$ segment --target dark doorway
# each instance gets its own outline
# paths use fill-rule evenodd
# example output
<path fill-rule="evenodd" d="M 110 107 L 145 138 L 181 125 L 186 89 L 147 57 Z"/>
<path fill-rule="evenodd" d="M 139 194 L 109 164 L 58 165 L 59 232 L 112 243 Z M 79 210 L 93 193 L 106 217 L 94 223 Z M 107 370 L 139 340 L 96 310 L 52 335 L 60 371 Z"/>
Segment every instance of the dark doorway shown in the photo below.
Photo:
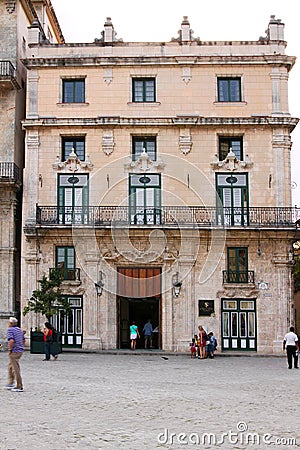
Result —
<path fill-rule="evenodd" d="M 140 337 L 137 341 L 137 348 L 144 349 L 144 339 L 142 331 L 145 324 L 150 319 L 154 330 L 159 324 L 159 309 L 160 304 L 159 297 L 138 298 L 134 298 L 118 297 L 119 321 L 119 348 L 130 348 L 129 327 L 134 320 L 140 332 Z M 154 348 L 160 348 L 160 333 L 153 333 L 152 344 Z"/>
<path fill-rule="evenodd" d="M 117 344 L 119 348 L 130 348 L 130 338 L 129 329 L 133 320 L 137 324 L 141 337 L 137 340 L 137 344 L 136 348 L 145 348 L 145 343 L 142 331 L 145 324 L 150 319 L 154 329 L 160 327 L 161 283 L 161 267 L 118 267 L 118 274 L 117 311 L 118 339 Z M 153 334 L 153 346 L 156 348 L 161 348 L 160 334 L 162 334 L 158 332 Z"/>

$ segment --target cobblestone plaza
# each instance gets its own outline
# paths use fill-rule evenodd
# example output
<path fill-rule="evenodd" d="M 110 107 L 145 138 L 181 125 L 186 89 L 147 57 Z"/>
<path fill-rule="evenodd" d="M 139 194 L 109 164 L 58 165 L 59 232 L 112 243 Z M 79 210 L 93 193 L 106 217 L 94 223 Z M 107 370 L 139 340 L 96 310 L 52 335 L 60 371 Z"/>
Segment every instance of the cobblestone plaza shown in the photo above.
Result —
<path fill-rule="evenodd" d="M 24 385 L 24 393 L 16 393 L 2 389 L 0 411 L 2 420 L 0 449 L 7 450 L 121 449 L 140 450 L 193 448 L 206 449 L 235 449 L 300 448 L 298 392 L 300 385 L 300 373 L 296 370 L 288 370 L 285 357 L 217 357 L 213 360 L 191 360 L 188 355 L 167 355 L 163 353 L 138 352 L 134 354 L 122 353 L 62 353 L 57 361 L 42 362 L 43 355 L 33 355 L 26 351 L 22 358 L 21 367 Z M 0 352 L 1 384 L 6 385 L 7 353 Z"/>

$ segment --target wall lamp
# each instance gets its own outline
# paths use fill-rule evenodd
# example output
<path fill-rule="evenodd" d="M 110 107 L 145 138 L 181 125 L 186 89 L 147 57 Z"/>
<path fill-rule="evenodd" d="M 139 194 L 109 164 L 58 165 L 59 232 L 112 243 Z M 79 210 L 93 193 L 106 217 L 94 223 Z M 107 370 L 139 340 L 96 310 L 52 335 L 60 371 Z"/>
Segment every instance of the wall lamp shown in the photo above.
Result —
<path fill-rule="evenodd" d="M 173 296 L 177 298 L 179 296 L 182 284 L 183 283 L 178 280 L 178 272 L 176 272 L 176 273 L 173 277 L 172 283 L 173 287 Z"/>
<path fill-rule="evenodd" d="M 96 291 L 98 296 L 101 296 L 103 292 L 103 290 L 104 284 L 102 280 L 103 276 L 102 271 L 100 271 L 99 274 L 99 279 L 95 284 Z"/>

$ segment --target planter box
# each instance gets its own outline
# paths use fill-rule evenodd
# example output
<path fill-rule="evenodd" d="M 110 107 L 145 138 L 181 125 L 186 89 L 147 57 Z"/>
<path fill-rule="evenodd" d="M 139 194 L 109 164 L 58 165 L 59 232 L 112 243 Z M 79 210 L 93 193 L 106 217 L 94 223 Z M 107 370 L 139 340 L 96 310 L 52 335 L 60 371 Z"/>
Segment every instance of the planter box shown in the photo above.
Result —
<path fill-rule="evenodd" d="M 44 338 L 44 334 L 41 332 L 35 331 L 31 331 L 30 334 L 30 353 L 35 354 L 45 354 Z M 61 336 L 58 332 L 57 337 L 57 341 L 53 343 L 53 349 L 56 354 L 62 353 L 62 349 Z"/>

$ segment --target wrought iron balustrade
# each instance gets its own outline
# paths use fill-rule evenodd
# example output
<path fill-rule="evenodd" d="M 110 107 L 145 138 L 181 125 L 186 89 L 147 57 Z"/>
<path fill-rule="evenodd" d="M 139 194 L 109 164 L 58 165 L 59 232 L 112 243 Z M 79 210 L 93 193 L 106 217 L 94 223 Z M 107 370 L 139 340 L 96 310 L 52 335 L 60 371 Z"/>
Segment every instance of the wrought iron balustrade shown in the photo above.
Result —
<path fill-rule="evenodd" d="M 2 178 L 3 179 L 8 179 L 19 180 L 20 178 L 20 172 L 19 168 L 15 163 L 11 162 L 0 162 L 0 182 Z"/>
<path fill-rule="evenodd" d="M 136 208 L 128 206 L 43 206 L 37 205 L 36 214 L 36 223 L 41 225 L 54 226 L 58 226 L 62 225 L 69 226 L 83 225 L 99 227 L 114 226 L 156 226 L 179 227 L 183 226 L 192 227 L 232 227 L 255 228 L 296 228 L 300 221 L 300 208 L 280 207 L 264 207 L 234 208 L 225 207 L 223 208 L 207 206 L 171 206 Z"/>
<path fill-rule="evenodd" d="M 49 278 L 51 279 L 52 274 L 56 273 L 60 273 L 63 280 L 68 281 L 80 281 L 80 268 L 61 268 L 55 267 L 57 268 L 50 268 L 49 271 Z"/>
<path fill-rule="evenodd" d="M 0 60 L 0 81 L 5 82 L 9 81 L 8 82 L 14 87 L 18 89 L 20 88 L 16 79 L 16 72 L 15 68 L 12 63 L 8 60 Z"/>
<path fill-rule="evenodd" d="M 254 271 L 230 271 L 224 270 L 223 273 L 223 283 L 254 283 Z"/>

